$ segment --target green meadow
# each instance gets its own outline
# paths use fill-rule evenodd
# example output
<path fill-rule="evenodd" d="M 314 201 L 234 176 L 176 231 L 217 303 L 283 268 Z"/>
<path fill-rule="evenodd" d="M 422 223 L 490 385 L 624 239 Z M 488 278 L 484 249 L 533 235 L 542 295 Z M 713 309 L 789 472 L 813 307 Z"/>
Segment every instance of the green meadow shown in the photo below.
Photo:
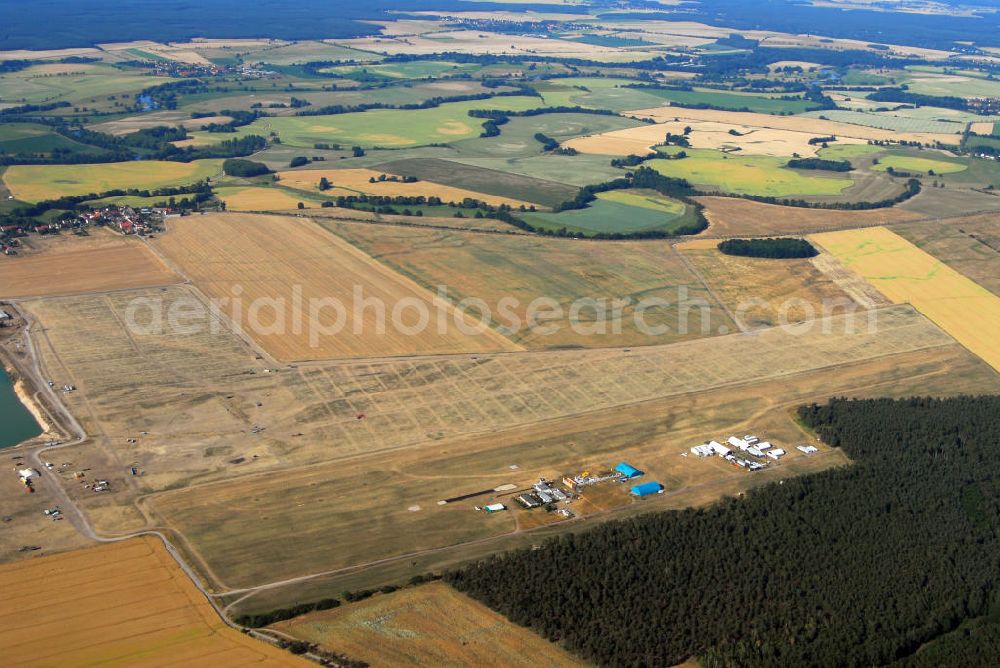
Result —
<path fill-rule="evenodd" d="M 197 132 L 192 134 L 204 141 L 214 142 L 253 134 L 265 136 L 276 133 L 284 145 L 312 148 L 316 143 L 341 144 L 347 146 L 401 148 L 456 141 L 480 136 L 484 119 L 469 117 L 468 112 L 473 109 L 526 110 L 545 105 L 540 98 L 526 96 L 511 96 L 444 104 L 434 108 L 414 110 L 381 110 L 322 116 L 300 116 L 266 117 L 240 128 L 238 134 Z"/>
<path fill-rule="evenodd" d="M 899 171 L 921 173 L 927 173 L 932 170 L 937 174 L 948 174 L 960 172 L 967 169 L 967 165 L 960 162 L 899 155 L 891 155 L 880 159 L 878 164 L 871 166 L 874 171 L 886 171 L 890 168 Z"/>
<path fill-rule="evenodd" d="M 70 65 L 37 65 L 15 72 L 0 75 L 0 101 L 19 104 L 37 104 L 56 101 L 74 101 L 137 92 L 145 88 L 173 80 L 165 77 L 146 76 L 137 72 L 124 71 L 105 64 L 91 63 Z"/>
<path fill-rule="evenodd" d="M 681 159 L 660 159 L 648 161 L 646 165 L 667 176 L 683 178 L 694 184 L 723 192 L 776 197 L 837 195 L 852 185 L 852 179 L 808 175 L 786 168 L 786 159 L 774 157 L 730 154 L 708 149 L 684 149 L 688 157 Z M 671 154 L 678 152 L 676 147 L 667 147 L 661 151 Z"/>
<path fill-rule="evenodd" d="M 685 215 L 688 207 L 678 202 L 679 208 L 670 211 L 664 202 L 654 208 L 648 200 L 639 205 L 631 205 L 629 201 L 642 200 L 642 196 L 631 193 L 632 197 L 624 197 L 619 200 L 613 197 L 600 197 L 586 208 L 553 213 L 531 213 L 518 215 L 534 226 L 545 229 L 558 230 L 564 228 L 569 232 L 584 236 L 588 236 L 600 233 L 621 233 L 625 234 L 649 230 L 662 230 L 670 232 L 694 220 L 692 216 Z"/>

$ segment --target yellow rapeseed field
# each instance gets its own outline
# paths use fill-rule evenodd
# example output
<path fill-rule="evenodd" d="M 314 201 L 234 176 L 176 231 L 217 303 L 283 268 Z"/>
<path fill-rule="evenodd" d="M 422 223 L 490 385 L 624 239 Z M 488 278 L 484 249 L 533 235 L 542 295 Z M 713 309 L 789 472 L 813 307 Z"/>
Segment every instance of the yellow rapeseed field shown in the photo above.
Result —
<path fill-rule="evenodd" d="M 884 227 L 877 227 L 817 234 L 810 237 L 840 260 L 845 266 L 859 274 L 895 303 L 909 303 L 967 348 L 1000 372 L 1000 298 L 924 251 Z"/>

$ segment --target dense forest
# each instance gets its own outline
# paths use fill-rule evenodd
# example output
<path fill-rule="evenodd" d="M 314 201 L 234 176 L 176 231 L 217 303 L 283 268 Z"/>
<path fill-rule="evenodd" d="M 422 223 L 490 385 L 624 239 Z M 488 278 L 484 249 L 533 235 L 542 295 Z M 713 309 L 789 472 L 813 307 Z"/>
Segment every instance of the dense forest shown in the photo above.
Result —
<path fill-rule="evenodd" d="M 1000 428 L 1000 396 L 835 401 L 800 408 L 798 418 L 832 446 L 842 448 L 854 464 L 766 486 L 706 508 L 658 513 L 605 524 L 585 533 L 552 538 L 538 549 L 511 552 L 445 575 L 448 582 L 514 620 L 602 666 L 666 666 L 697 656 L 705 666 L 872 666 L 902 661 L 903 665 L 986 665 L 997 645 L 997 574 L 1000 570 Z"/>
<path fill-rule="evenodd" d="M 805 239 L 797 238 L 762 238 L 758 239 L 730 239 L 719 243 L 718 247 L 721 252 L 728 255 L 772 259 L 808 258 L 818 255 L 818 251 Z"/>

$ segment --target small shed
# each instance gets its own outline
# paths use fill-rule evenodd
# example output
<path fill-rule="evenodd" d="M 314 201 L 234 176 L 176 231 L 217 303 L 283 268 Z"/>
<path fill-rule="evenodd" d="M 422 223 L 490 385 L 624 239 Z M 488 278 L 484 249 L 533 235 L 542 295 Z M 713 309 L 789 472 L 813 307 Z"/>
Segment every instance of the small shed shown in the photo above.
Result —
<path fill-rule="evenodd" d="M 632 495 L 639 497 L 644 497 L 649 495 L 663 493 L 664 489 L 663 485 L 657 482 L 647 482 L 632 487 L 630 491 Z"/>
<path fill-rule="evenodd" d="M 630 479 L 642 476 L 643 472 L 624 462 L 620 462 L 615 468 L 615 471 L 621 474 L 625 479 Z"/>

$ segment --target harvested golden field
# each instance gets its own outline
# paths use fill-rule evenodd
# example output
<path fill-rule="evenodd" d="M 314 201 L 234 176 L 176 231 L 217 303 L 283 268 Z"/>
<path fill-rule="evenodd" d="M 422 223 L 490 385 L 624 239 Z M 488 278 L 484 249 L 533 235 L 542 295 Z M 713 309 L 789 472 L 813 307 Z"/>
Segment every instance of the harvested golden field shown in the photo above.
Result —
<path fill-rule="evenodd" d="M 801 234 L 838 229 L 884 225 L 921 219 L 925 217 L 919 213 L 896 208 L 890 208 L 861 211 L 831 210 L 790 207 L 760 203 L 744 199 L 728 197 L 698 197 L 698 201 L 705 206 L 704 212 L 710 224 L 705 234 L 717 237 L 778 235 L 785 234 Z"/>
<path fill-rule="evenodd" d="M 820 317 L 826 312 L 856 307 L 854 301 L 808 259 L 782 259 L 776 260 L 725 255 L 718 250 L 716 240 L 707 248 L 697 241 L 691 246 L 681 244 L 677 246 L 715 295 L 734 317 L 743 330 L 794 323 Z"/>
<path fill-rule="evenodd" d="M 790 157 L 796 153 L 803 156 L 815 155 L 821 146 L 807 143 L 816 133 L 739 124 L 735 122 L 700 121 L 688 119 L 680 115 L 679 120 L 618 130 L 571 139 L 562 145 L 586 154 L 625 156 L 630 154 L 643 155 L 657 145 L 662 144 L 666 133 L 681 134 L 690 126 L 689 140 L 692 147 L 702 149 L 738 150 L 746 154 Z M 850 144 L 864 143 L 864 140 L 845 136 L 837 143 Z M 739 132 L 740 136 L 730 135 L 730 129 Z M 679 114 L 685 110 L 677 109 Z"/>
<path fill-rule="evenodd" d="M 237 318 L 242 330 L 278 360 L 292 360 L 518 350 L 517 346 L 499 334 L 485 327 L 467 334 L 460 331 L 453 308 L 428 291 L 305 218 L 243 214 L 220 214 L 173 220 L 156 244 L 209 299 L 240 299 L 245 306 Z M 429 320 L 440 313 L 447 331 L 438 334 L 437 323 Z M 471 331 L 473 320 L 457 316 L 459 322 Z M 300 310 L 293 311 L 296 299 Z"/>
<path fill-rule="evenodd" d="M 861 230 L 851 230 L 814 235 L 812 239 L 836 257 L 848 268 L 858 273 L 894 302 L 911 304 L 968 349 L 999 371 L 1000 367 L 1000 298 L 886 228 L 880 227 Z"/>
<path fill-rule="evenodd" d="M 326 227 L 373 257 L 430 289 L 445 285 L 452 300 L 477 299 L 484 302 L 494 328 L 520 323 L 508 336 L 529 349 L 661 344 L 716 334 L 722 327 L 730 331 L 733 325 L 698 280 L 671 249 L 669 243 L 661 241 L 586 242 L 521 235 L 485 235 L 466 232 L 397 227 L 393 228 L 330 222 Z M 559 328 L 551 332 L 527 326 L 529 306 L 537 299 L 551 299 L 565 315 L 551 322 Z M 679 328 L 684 299 L 707 305 L 703 323 L 700 311 L 693 311 L 688 332 Z M 611 320 L 611 300 L 626 300 L 618 328 Z M 662 302 L 642 311 L 642 322 L 635 320 L 639 302 L 656 299 Z M 569 317 L 575 302 L 579 305 L 576 328 Z M 509 303 L 510 318 L 500 310 L 504 299 L 518 301 Z M 583 299 L 599 300 L 597 306 L 585 306 Z M 643 331 L 642 323 L 656 330 Z M 602 313 L 609 316 L 602 326 Z"/>
<path fill-rule="evenodd" d="M 953 143 L 957 137 L 953 134 L 899 132 L 846 123 L 799 116 L 784 116 L 747 112 L 738 112 L 708 109 L 696 109 L 665 106 L 647 109 L 624 112 L 629 116 L 640 118 L 651 118 L 659 123 L 679 121 L 704 121 L 720 123 L 730 127 L 767 128 L 804 133 L 814 136 L 838 136 L 838 144 L 843 137 L 864 140 L 913 141 L 931 144 L 937 141 L 944 143 Z"/>
<path fill-rule="evenodd" d="M 22 298 L 36 296 L 62 295 L 146 287 L 178 283 L 182 280 L 141 242 L 132 237 L 113 236 L 109 233 L 98 232 L 89 242 L 78 247 L 71 244 L 48 244 L 47 240 L 42 242 L 40 252 L 0 258 L 0 298 Z"/>
<path fill-rule="evenodd" d="M 509 622 L 506 618 L 441 582 L 429 584 L 375 597 L 333 610 L 310 614 L 291 621 L 274 624 L 274 629 L 365 661 L 375 668 L 385 667 L 422 666 L 452 667 L 479 666 L 509 667 L 535 665 L 562 667 L 587 665 L 556 645 L 547 641 L 525 628 Z"/>
<path fill-rule="evenodd" d="M 318 184 L 321 178 L 326 177 L 333 187 L 323 194 L 330 195 L 350 195 L 367 194 L 383 196 L 438 197 L 445 203 L 453 202 L 459 203 L 468 198 L 476 199 L 494 206 L 502 204 L 518 207 L 522 205 L 531 206 L 531 202 L 490 195 L 423 180 L 411 183 L 404 183 L 401 179 L 405 174 L 399 176 L 399 181 L 379 180 L 386 173 L 367 169 L 330 169 L 326 170 L 311 169 L 286 171 L 278 173 L 280 185 L 319 194 Z"/>
<path fill-rule="evenodd" d="M 316 208 L 320 205 L 313 200 L 300 196 L 296 196 L 284 190 L 275 188 L 246 186 L 248 187 L 225 187 L 216 189 L 215 194 L 226 203 L 226 210 L 235 212 L 256 211 L 285 211 L 297 209 L 299 201 L 303 203 L 306 208 Z"/>
<path fill-rule="evenodd" d="M 171 557 L 158 539 L 145 537 L 0 566 L 0 587 L 9 594 L 0 603 L 0 646 L 3 650 L 5 666 L 146 666 L 183 665 L 214 667 L 228 665 L 305 666 L 309 663 L 227 626 Z"/>

